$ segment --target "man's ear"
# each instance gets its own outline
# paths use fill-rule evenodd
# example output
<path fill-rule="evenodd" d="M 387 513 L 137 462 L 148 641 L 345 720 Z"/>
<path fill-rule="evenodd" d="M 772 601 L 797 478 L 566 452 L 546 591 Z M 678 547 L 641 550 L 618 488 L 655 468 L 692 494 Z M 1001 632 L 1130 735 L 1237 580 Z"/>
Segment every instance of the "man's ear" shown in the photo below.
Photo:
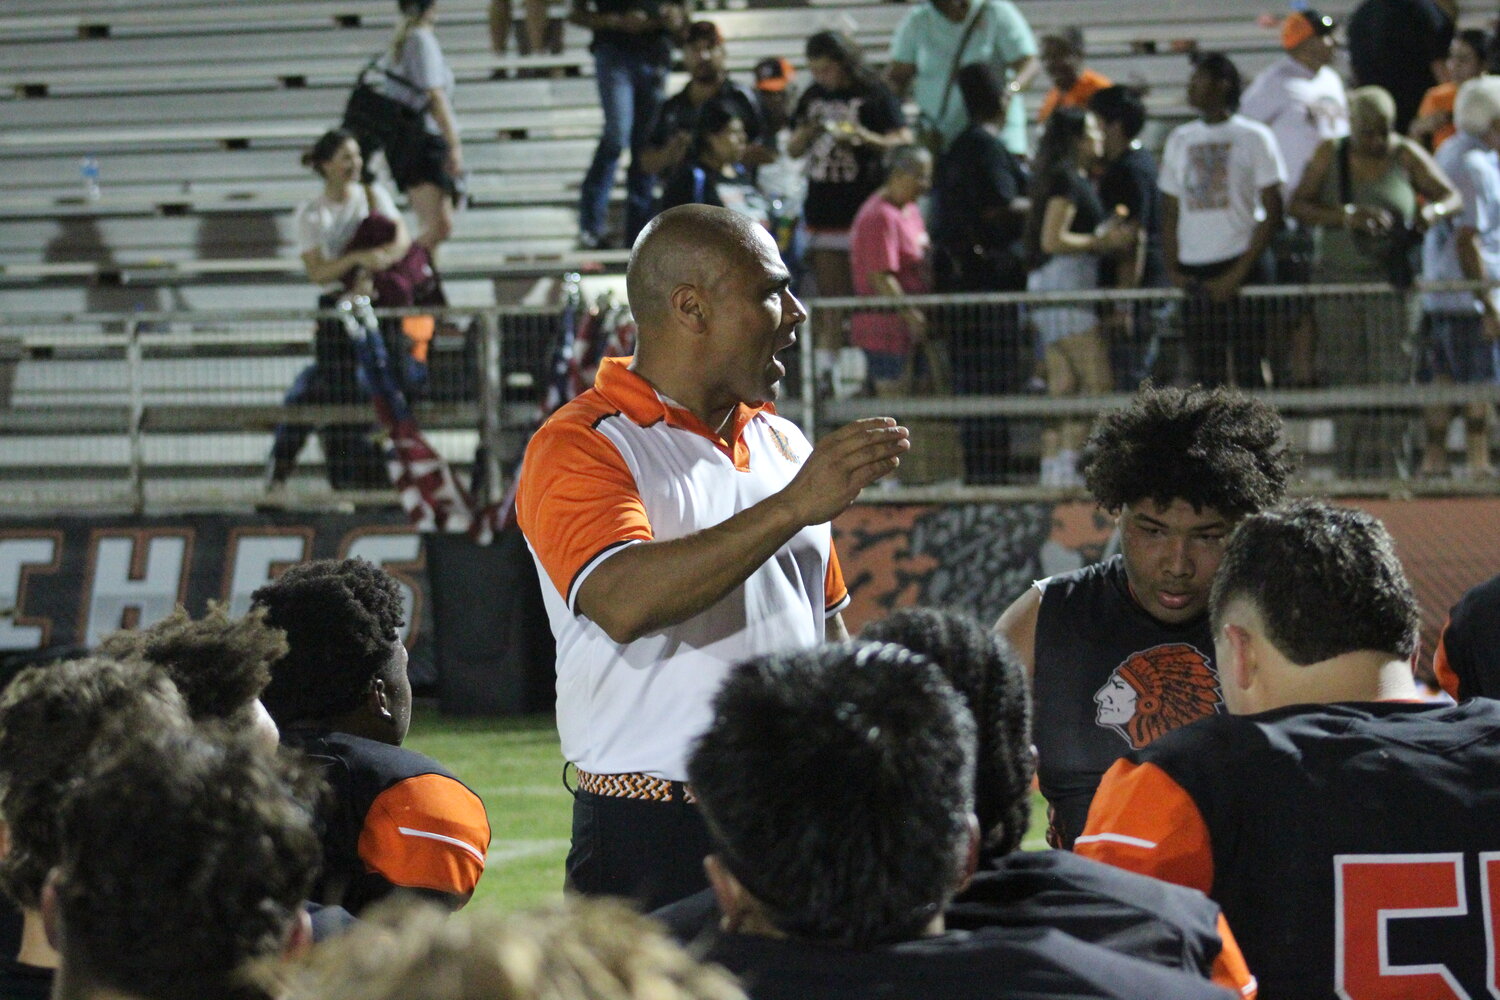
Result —
<path fill-rule="evenodd" d="M 289 961 L 300 959 L 312 949 L 314 942 L 311 918 L 305 907 L 299 906 L 294 920 L 288 930 L 282 951 L 282 958 Z"/>
<path fill-rule="evenodd" d="M 983 836 L 977 815 L 971 811 L 967 816 L 967 843 L 961 866 L 958 872 L 954 890 L 955 894 L 961 892 L 968 887 L 979 865 Z"/>
<path fill-rule="evenodd" d="M 699 286 L 683 283 L 673 288 L 669 296 L 670 312 L 676 323 L 693 333 L 700 334 L 706 332 L 708 315 L 705 298 Z"/>
<path fill-rule="evenodd" d="M 47 942 L 60 956 L 63 952 L 63 935 L 57 884 L 59 871 L 55 868 L 48 873 L 41 891 L 40 900 L 41 916 Z"/>
<path fill-rule="evenodd" d="M 1224 664 L 1219 666 L 1221 677 L 1227 673 L 1236 687 L 1242 690 L 1248 690 L 1251 686 L 1259 667 L 1253 638 L 1243 626 L 1232 624 L 1225 624 L 1222 628 L 1231 656 L 1231 661 L 1226 672 Z"/>
<path fill-rule="evenodd" d="M 703 859 L 704 869 L 722 915 L 720 929 L 731 933 L 738 930 L 751 910 L 749 893 L 716 854 L 710 854 Z"/>
<path fill-rule="evenodd" d="M 379 718 L 390 720 L 394 718 L 386 685 L 383 679 L 377 677 L 372 680 L 367 691 L 367 705 L 372 714 Z"/>
<path fill-rule="evenodd" d="M 2 819 L 0 819 L 0 859 L 9 854 L 11 844 L 10 829 L 8 824 Z"/>

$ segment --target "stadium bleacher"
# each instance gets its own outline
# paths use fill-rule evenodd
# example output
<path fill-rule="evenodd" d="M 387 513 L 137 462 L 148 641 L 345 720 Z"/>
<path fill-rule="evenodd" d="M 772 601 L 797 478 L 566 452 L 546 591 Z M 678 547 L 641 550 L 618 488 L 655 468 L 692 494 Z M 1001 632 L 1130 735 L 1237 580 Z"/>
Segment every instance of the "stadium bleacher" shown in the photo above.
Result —
<path fill-rule="evenodd" d="M 367 59 L 386 45 L 396 20 L 395 4 L 379 0 L 313 0 L 216 5 L 200 0 L 9 0 L 0 23 L 0 305 L 8 314 L 246 309 L 312 304 L 295 250 L 292 210 L 318 186 L 298 160 L 300 150 L 337 121 L 355 75 Z M 458 81 L 454 99 L 470 174 L 471 199 L 440 259 L 454 305 L 481 307 L 512 303 L 532 278 L 589 265 L 620 268 L 624 251 L 580 255 L 573 249 L 578 189 L 601 122 L 585 31 L 568 26 L 562 55 L 496 57 L 489 51 L 485 0 L 442 0 L 437 32 Z M 1120 81 L 1146 84 L 1157 136 L 1186 116 L 1184 50 L 1216 48 L 1229 51 L 1249 76 L 1280 52 L 1263 3 L 1233 0 L 1027 0 L 1021 6 L 1037 33 L 1076 23 L 1087 30 L 1091 65 Z M 118 354 L 100 360 L 97 336 L 110 325 L 85 323 L 69 348 L 25 321 L 11 325 L 13 383 L 2 451 L 13 467 L 73 464 L 67 453 L 37 442 L 32 410 L 74 406 L 110 411 L 120 401 L 103 387 L 119 383 Z M 799 59 L 805 35 L 827 26 L 851 31 L 881 66 L 893 29 L 909 8 L 902 3 L 758 3 L 704 11 L 727 35 L 731 71 L 740 76 L 767 54 Z M 144 378 L 182 404 L 273 406 L 305 355 L 306 326 L 283 324 L 274 350 L 248 336 L 233 351 L 265 349 L 274 357 L 232 362 L 250 381 L 224 384 L 225 351 L 187 336 L 170 352 L 197 351 L 191 364 Z M 217 457 L 240 469 L 260 462 L 265 427 L 256 427 L 239 447 L 184 445 L 187 453 Z M 100 197 L 87 197 L 78 167 L 85 156 L 98 162 Z M 75 368 L 53 368 L 69 350 L 78 356 Z M 522 68 L 556 72 L 555 76 L 516 78 Z M 1322 6 L 1337 17 L 1353 4 L 1343 0 Z M 105 430 L 80 416 L 71 427 Z M 142 365 L 166 364 L 147 351 Z"/>

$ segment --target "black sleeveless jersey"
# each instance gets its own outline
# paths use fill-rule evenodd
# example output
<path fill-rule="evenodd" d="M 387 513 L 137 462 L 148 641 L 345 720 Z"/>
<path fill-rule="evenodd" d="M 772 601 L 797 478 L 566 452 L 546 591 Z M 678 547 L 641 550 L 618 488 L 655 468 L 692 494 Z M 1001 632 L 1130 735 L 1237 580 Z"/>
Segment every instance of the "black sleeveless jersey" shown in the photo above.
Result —
<path fill-rule="evenodd" d="M 1180 625 L 1161 624 L 1130 596 L 1121 555 L 1108 560 L 1039 582 L 1041 601 L 1035 629 L 1033 689 L 1035 742 L 1037 747 L 1041 791 L 1054 809 L 1054 829 L 1062 846 L 1069 848 L 1083 829 L 1093 795 L 1104 772 L 1116 759 L 1177 727 L 1221 710 L 1221 697 L 1207 615 Z"/>
<path fill-rule="evenodd" d="M 1131 758 L 1161 768 L 1195 803 L 1207 830 L 1213 877 L 1211 895 L 1220 905 L 1267 1000 L 1330 1000 L 1334 995 L 1435 1000 L 1492 995 L 1500 914 L 1500 703 L 1478 698 L 1455 707 L 1393 702 L 1300 706 L 1252 716 L 1215 718 L 1171 734 Z M 1161 802 L 1140 802 L 1141 810 L 1156 810 Z"/>
<path fill-rule="evenodd" d="M 1104 998 L 1157 1000 L 1229 1000 L 1233 995 L 1194 975 L 1162 967 L 1087 944 L 1054 929 L 1037 927 L 1024 929 L 996 928 L 973 932 L 953 931 L 939 936 L 868 949 L 852 949 L 803 941 L 733 934 L 718 935 L 704 960 L 723 966 L 739 978 L 751 1000 L 967 1000 L 1077 1000 Z"/>

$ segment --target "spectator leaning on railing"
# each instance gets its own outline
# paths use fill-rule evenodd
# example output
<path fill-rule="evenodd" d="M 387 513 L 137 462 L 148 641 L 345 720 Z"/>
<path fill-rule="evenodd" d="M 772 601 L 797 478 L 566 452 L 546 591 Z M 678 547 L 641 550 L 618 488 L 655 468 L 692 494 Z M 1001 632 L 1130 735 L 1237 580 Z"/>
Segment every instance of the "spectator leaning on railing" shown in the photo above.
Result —
<path fill-rule="evenodd" d="M 1168 279 L 1189 293 L 1183 314 L 1184 337 L 1195 377 L 1205 384 L 1222 384 L 1228 376 L 1228 361 L 1233 360 L 1233 382 L 1245 386 L 1260 385 L 1266 328 L 1238 296 L 1243 285 L 1264 282 L 1270 273 L 1267 251 L 1281 224 L 1285 168 L 1274 137 L 1267 127 L 1237 114 L 1242 80 L 1232 60 L 1219 52 L 1199 55 L 1188 84 L 1188 102 L 1201 117 L 1178 127 L 1167 138 L 1159 179 L 1163 200 L 1163 243 Z"/>
<path fill-rule="evenodd" d="M 1029 265 L 1027 290 L 1040 292 L 1085 291 L 1096 288 L 1103 257 L 1133 255 L 1140 239 L 1135 224 L 1115 215 L 1107 216 L 1088 177 L 1103 155 L 1103 135 L 1096 117 L 1083 109 L 1067 107 L 1053 111 L 1037 149 L 1031 183 L 1025 245 Z M 1028 309 L 1038 335 L 1049 395 L 1057 396 L 1101 394 L 1112 384 L 1108 347 L 1101 334 L 1095 303 L 1083 301 Z M 1042 485 L 1069 486 L 1083 485 L 1076 467 L 1078 451 L 1087 435 L 1088 423 L 1075 418 L 1064 420 L 1043 432 L 1041 475 Z"/>
<path fill-rule="evenodd" d="M 889 156 L 886 182 L 860 207 L 851 229 L 851 279 L 856 295 L 894 297 L 931 291 L 928 263 L 929 236 L 917 201 L 931 188 L 933 165 L 931 154 L 923 147 L 908 145 L 895 148 Z M 928 320 L 922 309 L 910 305 L 897 312 L 857 312 L 852 315 L 850 340 L 866 354 L 870 379 L 878 389 L 882 383 L 896 383 L 915 374 L 917 358 L 928 337 Z"/>
<path fill-rule="evenodd" d="M 1318 375 L 1323 385 L 1402 384 L 1411 377 L 1407 346 L 1417 320 L 1415 295 L 1410 295 L 1416 234 L 1461 207 L 1460 199 L 1446 175 L 1417 143 L 1393 131 L 1394 101 L 1381 87 L 1362 87 L 1349 94 L 1352 136 L 1324 141 L 1314 153 L 1291 200 L 1290 213 L 1304 225 L 1318 229 L 1312 277 L 1315 284 L 1387 282 L 1394 286 L 1390 296 L 1321 296 L 1315 299 Z M 1339 473 L 1348 477 L 1389 476 L 1395 473 L 1395 448 L 1405 423 L 1405 415 L 1367 413 L 1342 415 L 1336 426 Z"/>
<path fill-rule="evenodd" d="M 1462 199 L 1462 211 L 1428 230 L 1423 247 L 1423 277 L 1429 280 L 1495 281 L 1500 278 L 1500 164 L 1495 151 L 1500 148 L 1500 77 L 1482 76 L 1466 82 L 1459 90 L 1454 115 L 1459 132 L 1439 149 L 1436 164 L 1450 176 Z M 1493 288 L 1482 292 L 1435 293 L 1423 296 L 1427 319 L 1419 374 L 1423 381 L 1442 383 L 1490 383 L 1500 375 L 1496 343 L 1500 338 L 1500 294 Z M 1487 426 L 1489 405 L 1476 402 L 1465 409 L 1468 467 L 1471 474 L 1492 475 Z M 1427 412 L 1422 474 L 1443 476 L 1449 470 L 1444 440 L 1454 408 L 1440 406 Z"/>
<path fill-rule="evenodd" d="M 938 292 L 1024 291 L 1026 278 L 1022 238 L 1027 212 L 1027 177 L 1017 158 L 999 141 L 1010 99 L 1001 75 L 988 64 L 971 64 L 960 69 L 957 80 L 971 123 L 937 162 L 931 206 L 934 282 Z M 952 310 L 944 317 L 956 395 L 990 395 L 1018 390 L 1023 377 L 1019 306 L 1008 303 Z M 1009 457 L 1009 431 L 1005 419 L 994 417 L 971 417 L 960 421 L 965 483 L 992 484 L 1003 482 Z"/>

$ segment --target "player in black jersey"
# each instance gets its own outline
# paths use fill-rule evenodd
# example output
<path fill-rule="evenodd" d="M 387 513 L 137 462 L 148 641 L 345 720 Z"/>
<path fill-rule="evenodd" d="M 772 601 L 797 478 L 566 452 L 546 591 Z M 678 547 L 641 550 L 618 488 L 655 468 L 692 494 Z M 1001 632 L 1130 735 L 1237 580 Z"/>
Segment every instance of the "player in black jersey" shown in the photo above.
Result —
<path fill-rule="evenodd" d="M 355 913 L 398 888 L 421 894 L 454 909 L 467 903 L 483 870 L 491 831 L 481 799 L 438 762 L 401 746 L 410 723 L 411 691 L 400 633 L 403 612 L 399 590 L 390 575 L 362 559 L 318 561 L 296 565 L 252 595 L 254 606 L 266 608 L 267 622 L 286 631 L 288 652 L 272 666 L 272 678 L 263 700 L 281 730 L 282 744 L 298 749 L 319 765 L 333 792 L 320 817 L 324 849 L 323 870 L 312 900 L 342 906 Z"/>
<path fill-rule="evenodd" d="M 1114 765 L 1100 784 L 1078 852 L 1204 891 L 1221 904 L 1266 998 L 1476 998 L 1493 992 L 1500 879 L 1500 704 L 1481 698 L 1450 708 L 1418 703 L 1411 668 L 1419 627 L 1417 604 L 1383 525 L 1360 511 L 1305 502 L 1248 517 L 1231 537 L 1209 602 L 1228 714 L 1178 729 Z"/>
<path fill-rule="evenodd" d="M 1051 804 L 1053 845 L 1069 847 L 1080 831 L 1099 778 L 1118 757 L 1189 721 L 1219 712 L 1221 698 L 1205 610 L 1209 590 L 1227 535 L 1239 518 L 1281 501 L 1292 464 L 1283 443 L 1281 418 L 1269 406 L 1228 389 L 1146 388 L 1140 391 L 1129 408 L 1100 418 L 1084 450 L 1080 466 L 1091 495 L 1118 522 L 1120 554 L 1099 564 L 1037 582 L 1004 612 L 997 624 L 1032 674 L 1041 790 Z"/>
<path fill-rule="evenodd" d="M 1030 821 L 1034 753 L 1031 746 L 1030 699 L 1023 668 L 1001 640 L 972 618 L 952 611 L 909 607 L 864 627 L 861 639 L 896 643 L 933 660 L 975 716 L 977 731 L 974 806 L 981 833 L 980 862 L 971 880 L 949 903 L 944 914 L 949 929 L 977 930 L 988 926 L 1053 928 L 1117 952 L 1209 978 L 1245 997 L 1254 996 L 1254 981 L 1217 906 L 1199 893 L 1059 851 L 1019 851 Z M 722 917 L 710 889 L 652 913 L 682 942 L 702 947 L 714 934 Z"/>
<path fill-rule="evenodd" d="M 1434 672 L 1443 689 L 1456 700 L 1479 696 L 1500 697 L 1500 576 L 1496 576 L 1468 590 L 1451 610 L 1433 657 Z"/>
<path fill-rule="evenodd" d="M 993 927 L 971 932 L 945 930 L 943 907 L 977 862 L 978 830 L 972 809 L 975 730 L 972 716 L 932 662 L 894 644 L 851 643 L 751 660 L 732 670 L 713 703 L 714 719 L 688 760 L 689 779 L 716 845 L 705 866 L 723 915 L 723 932 L 714 938 L 705 957 L 737 974 L 755 1000 L 787 998 L 988 998 L 1093 997 L 1188 998 L 1226 995 L 1201 978 L 1120 955 L 1046 927 Z"/>

